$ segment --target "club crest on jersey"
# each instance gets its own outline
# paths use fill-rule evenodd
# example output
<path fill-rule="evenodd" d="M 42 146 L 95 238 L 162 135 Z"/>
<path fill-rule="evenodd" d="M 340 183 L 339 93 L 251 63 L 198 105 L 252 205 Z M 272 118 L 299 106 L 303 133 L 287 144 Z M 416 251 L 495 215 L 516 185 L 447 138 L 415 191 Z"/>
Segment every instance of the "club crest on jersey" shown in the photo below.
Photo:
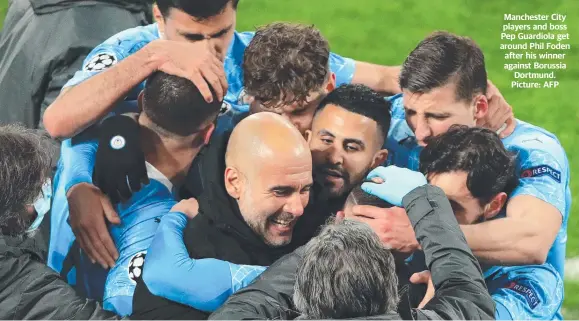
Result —
<path fill-rule="evenodd" d="M 116 55 L 110 52 L 101 53 L 96 55 L 91 59 L 84 65 L 83 70 L 91 72 L 101 71 L 114 65 L 117 61 Z"/>
<path fill-rule="evenodd" d="M 523 178 L 546 176 L 550 177 L 556 181 L 556 182 L 561 183 L 561 175 L 560 171 L 556 170 L 551 167 L 547 165 L 540 165 L 531 168 L 525 169 L 522 171 L 520 177 Z"/>
<path fill-rule="evenodd" d="M 524 296 L 531 309 L 534 309 L 539 303 L 539 299 L 536 292 L 532 289 L 524 285 L 514 282 L 510 282 L 510 284 L 508 284 L 507 288 L 512 290 Z"/>

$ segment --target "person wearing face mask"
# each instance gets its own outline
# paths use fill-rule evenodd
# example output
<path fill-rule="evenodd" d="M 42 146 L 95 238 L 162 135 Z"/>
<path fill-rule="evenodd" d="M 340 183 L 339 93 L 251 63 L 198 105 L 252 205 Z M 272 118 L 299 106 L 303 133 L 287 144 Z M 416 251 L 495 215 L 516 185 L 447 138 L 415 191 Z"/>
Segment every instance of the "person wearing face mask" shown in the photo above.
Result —
<path fill-rule="evenodd" d="M 39 199 L 37 195 L 51 173 L 51 154 L 48 147 L 50 143 L 47 138 L 35 131 L 14 125 L 0 127 L 0 187 L 0 307 L 0 319 L 118 319 L 116 315 L 103 309 L 98 302 L 82 298 L 51 269 L 45 265 L 43 256 L 35 239 L 29 236 L 30 227 L 34 224 L 35 209 L 34 202 Z"/>

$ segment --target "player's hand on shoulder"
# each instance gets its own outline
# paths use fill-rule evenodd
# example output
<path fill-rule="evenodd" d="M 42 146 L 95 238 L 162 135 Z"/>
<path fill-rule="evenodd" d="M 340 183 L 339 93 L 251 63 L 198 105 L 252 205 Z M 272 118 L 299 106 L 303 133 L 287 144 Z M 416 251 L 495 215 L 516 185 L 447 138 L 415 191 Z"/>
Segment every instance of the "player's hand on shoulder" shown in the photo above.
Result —
<path fill-rule="evenodd" d="M 114 224 L 120 224 L 120 219 L 107 197 L 95 186 L 87 183 L 80 183 L 70 188 L 67 194 L 67 198 L 69 206 L 69 223 L 82 249 L 88 256 L 93 263 L 97 262 L 105 268 L 113 267 L 118 256 L 118 252 L 109 232 L 105 219 Z"/>
<path fill-rule="evenodd" d="M 228 88 L 223 61 L 219 58 L 223 58 L 208 41 L 201 41 L 191 42 L 163 40 L 159 39 L 151 43 L 150 49 L 154 58 L 158 64 L 158 70 L 170 74 L 191 80 L 199 90 L 204 97 L 206 101 L 210 102 L 214 99 L 210 89 L 211 87 L 220 101 L 225 97 Z"/>
<path fill-rule="evenodd" d="M 198 213 L 199 211 L 199 205 L 196 199 L 194 198 L 188 198 L 190 199 L 186 199 L 182 200 L 171 208 L 170 212 L 179 212 L 185 214 L 190 219 L 194 218 Z"/>
<path fill-rule="evenodd" d="M 141 148 L 140 135 L 140 127 L 136 120 L 131 116 L 117 115 L 106 119 L 99 125 L 99 142 L 96 154 L 93 175 L 93 182 L 102 192 L 108 196 L 113 204 L 127 200 L 131 197 L 133 193 L 139 191 L 143 184 L 149 184 L 144 154 Z"/>
<path fill-rule="evenodd" d="M 488 110 L 484 118 L 477 120 L 477 126 L 487 128 L 497 132 L 501 138 L 507 137 L 514 131 L 516 124 L 512 108 L 506 101 L 496 86 L 489 80 L 488 80 L 486 97 L 488 102 Z"/>

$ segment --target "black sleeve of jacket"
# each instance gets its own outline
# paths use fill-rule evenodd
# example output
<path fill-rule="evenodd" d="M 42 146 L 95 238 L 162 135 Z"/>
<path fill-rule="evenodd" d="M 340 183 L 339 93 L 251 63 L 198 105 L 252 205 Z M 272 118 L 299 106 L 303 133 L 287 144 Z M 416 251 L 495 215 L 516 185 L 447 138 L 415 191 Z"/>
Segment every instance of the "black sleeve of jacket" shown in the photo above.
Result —
<path fill-rule="evenodd" d="M 415 309 L 416 319 L 488 320 L 494 318 L 494 303 L 486 287 L 479 264 L 467 244 L 464 235 L 459 227 L 448 200 L 442 190 L 430 185 L 425 185 L 414 190 L 403 198 L 403 203 L 425 255 L 428 268 L 431 272 L 433 283 L 436 289 L 433 299 L 422 309 Z"/>
<path fill-rule="evenodd" d="M 64 281 L 55 273 L 47 267 L 41 266 L 36 269 L 45 271 L 41 273 L 30 273 L 28 279 L 22 283 L 27 285 L 22 294 L 21 303 L 18 307 L 14 315 L 16 319 L 54 319 L 61 320 L 65 319 L 88 320 L 93 320 L 118 319 L 120 318 L 111 312 L 104 310 L 100 304 L 93 300 L 86 299 L 78 295 L 73 288 Z"/>
<path fill-rule="evenodd" d="M 303 257 L 303 246 L 292 253 L 286 255 L 281 258 L 264 271 L 256 281 L 247 287 L 237 292 L 230 297 L 223 306 L 209 316 L 209 320 L 231 320 L 254 319 L 276 319 L 281 320 L 294 319 L 298 315 L 295 310 L 293 302 L 294 286 L 298 267 Z"/>

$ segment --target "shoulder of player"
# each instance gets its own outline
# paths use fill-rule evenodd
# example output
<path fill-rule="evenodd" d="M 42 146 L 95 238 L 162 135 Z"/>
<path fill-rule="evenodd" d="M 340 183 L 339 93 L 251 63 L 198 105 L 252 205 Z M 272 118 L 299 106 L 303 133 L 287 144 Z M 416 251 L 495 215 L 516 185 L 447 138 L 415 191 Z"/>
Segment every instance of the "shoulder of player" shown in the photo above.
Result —
<path fill-rule="evenodd" d="M 150 24 L 152 25 L 134 27 L 120 32 L 107 39 L 95 49 L 103 49 L 104 52 L 107 49 L 114 49 L 115 53 L 123 55 L 129 55 L 142 48 L 146 44 L 159 38 L 158 28 L 157 24 Z"/>
<path fill-rule="evenodd" d="M 556 292 L 563 288 L 563 282 L 560 276 L 552 265 L 546 263 L 541 265 L 509 266 L 505 266 L 497 267 L 494 274 L 499 279 L 505 281 L 496 284 L 495 286 L 489 286 L 489 291 L 493 292 L 501 289 L 502 288 L 508 288 L 517 291 L 522 291 L 526 290 L 530 287 L 541 287 L 545 292 L 550 293 Z"/>
<path fill-rule="evenodd" d="M 561 144 L 555 135 L 542 128 L 517 120 L 518 122 L 517 126 L 514 132 L 502 141 L 507 149 L 524 157 L 533 157 L 533 154 L 550 155 L 562 163 L 566 158 L 566 154 Z"/>

